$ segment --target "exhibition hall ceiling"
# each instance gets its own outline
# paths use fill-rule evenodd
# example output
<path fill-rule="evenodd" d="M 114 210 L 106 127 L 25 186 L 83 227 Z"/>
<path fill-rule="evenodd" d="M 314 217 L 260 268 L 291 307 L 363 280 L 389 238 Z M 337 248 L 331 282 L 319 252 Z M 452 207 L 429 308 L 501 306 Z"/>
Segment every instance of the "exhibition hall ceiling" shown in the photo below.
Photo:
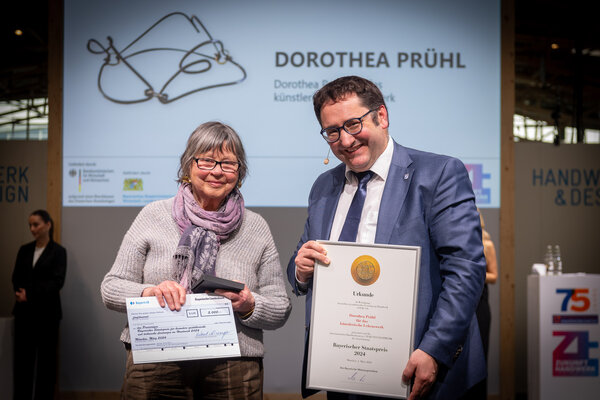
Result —
<path fill-rule="evenodd" d="M 593 2 L 546 0 L 515 0 L 515 112 L 533 119 L 545 121 L 551 124 L 577 126 L 577 117 L 584 128 L 600 130 L 600 25 L 595 19 L 597 14 L 591 10 Z M 11 2 L 4 6 L 0 18 L 2 49 L 0 60 L 0 101 L 4 102 L 47 97 L 48 33 L 48 0 L 32 0 L 27 2 Z M 21 31 L 21 35 L 16 34 L 17 29 Z"/>

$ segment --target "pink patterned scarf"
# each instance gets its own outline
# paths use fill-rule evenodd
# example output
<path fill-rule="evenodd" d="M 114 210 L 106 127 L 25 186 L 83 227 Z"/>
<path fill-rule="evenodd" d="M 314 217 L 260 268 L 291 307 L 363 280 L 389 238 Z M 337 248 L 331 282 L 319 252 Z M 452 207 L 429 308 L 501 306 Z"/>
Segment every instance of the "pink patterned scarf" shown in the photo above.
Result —
<path fill-rule="evenodd" d="M 184 183 L 179 186 L 173 206 L 172 215 L 176 222 L 182 235 L 179 242 L 178 247 L 173 257 L 173 261 L 179 282 L 190 294 L 192 286 L 205 274 L 214 275 L 215 263 L 221 240 L 225 239 L 240 226 L 243 218 L 244 208 L 243 198 L 237 187 L 228 195 L 223 206 L 216 211 L 205 211 L 195 200 L 189 183 Z"/>

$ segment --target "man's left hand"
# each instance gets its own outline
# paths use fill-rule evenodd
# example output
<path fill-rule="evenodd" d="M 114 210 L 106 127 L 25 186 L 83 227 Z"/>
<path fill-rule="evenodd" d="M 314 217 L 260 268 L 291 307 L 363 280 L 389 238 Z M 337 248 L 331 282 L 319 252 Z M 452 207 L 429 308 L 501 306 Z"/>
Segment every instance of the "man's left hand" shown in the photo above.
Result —
<path fill-rule="evenodd" d="M 417 349 L 412 353 L 406 366 L 403 372 L 402 380 L 407 385 L 414 376 L 413 387 L 408 400 L 413 400 L 422 398 L 428 394 L 436 379 L 438 367 L 436 360 L 424 351 Z"/>

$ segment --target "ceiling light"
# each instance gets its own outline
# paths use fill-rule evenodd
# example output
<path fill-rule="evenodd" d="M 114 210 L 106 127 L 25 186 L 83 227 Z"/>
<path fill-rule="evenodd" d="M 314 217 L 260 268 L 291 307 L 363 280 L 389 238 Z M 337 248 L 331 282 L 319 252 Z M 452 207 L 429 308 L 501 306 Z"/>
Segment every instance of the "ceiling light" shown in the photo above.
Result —
<path fill-rule="evenodd" d="M 21 36 L 23 33 L 23 31 L 19 29 L 16 29 L 14 32 L 15 35 L 17 36 Z"/>
<path fill-rule="evenodd" d="M 556 50 L 560 48 L 558 47 L 560 47 L 558 43 L 552 43 L 551 45 L 551 49 Z"/>

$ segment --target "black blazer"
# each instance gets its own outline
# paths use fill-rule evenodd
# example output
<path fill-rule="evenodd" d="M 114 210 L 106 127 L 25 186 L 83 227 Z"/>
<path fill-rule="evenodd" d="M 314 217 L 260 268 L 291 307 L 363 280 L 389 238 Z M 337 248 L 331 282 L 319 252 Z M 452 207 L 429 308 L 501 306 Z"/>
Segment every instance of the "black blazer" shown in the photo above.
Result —
<path fill-rule="evenodd" d="M 42 318 L 55 319 L 62 319 L 62 312 L 59 292 L 65 281 L 67 257 L 65 248 L 51 240 L 47 245 L 34 267 L 32 266 L 35 247 L 35 241 L 21 246 L 18 253 L 12 278 L 13 287 L 15 291 L 22 287 L 26 290 L 27 302 L 16 303 L 13 312 L 14 317 L 24 316 L 32 313 Z"/>

